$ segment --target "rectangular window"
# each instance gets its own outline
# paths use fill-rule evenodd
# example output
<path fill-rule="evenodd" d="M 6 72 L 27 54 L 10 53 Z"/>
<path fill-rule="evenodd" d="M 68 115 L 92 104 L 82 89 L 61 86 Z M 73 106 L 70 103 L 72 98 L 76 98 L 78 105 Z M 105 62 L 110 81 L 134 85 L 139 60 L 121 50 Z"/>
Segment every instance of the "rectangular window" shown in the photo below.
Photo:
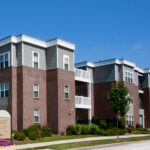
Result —
<path fill-rule="evenodd" d="M 129 93 L 128 96 L 129 97 L 131 98 L 130 104 L 133 104 L 134 97 L 133 99 L 133 94 Z"/>
<path fill-rule="evenodd" d="M 126 119 L 127 125 L 129 125 L 133 126 L 134 122 L 134 116 L 132 115 L 126 115 Z"/>
<path fill-rule="evenodd" d="M 9 67 L 9 53 L 8 52 L 6 53 L 0 54 L 0 69 L 3 69 Z"/>
<path fill-rule="evenodd" d="M 128 71 L 126 71 L 125 74 L 125 81 L 131 83 L 133 83 L 133 73 Z"/>
<path fill-rule="evenodd" d="M 65 55 L 63 55 L 63 69 L 67 71 L 69 70 L 69 56 Z"/>
<path fill-rule="evenodd" d="M 34 123 L 39 123 L 40 121 L 40 110 L 37 108 L 35 108 L 34 111 Z"/>
<path fill-rule="evenodd" d="M 35 98 L 39 98 L 39 84 L 38 83 L 34 83 L 33 89 L 34 95 L 33 93 L 34 97 Z"/>
<path fill-rule="evenodd" d="M 7 83 L 1 83 L 0 86 L 0 98 L 7 98 L 9 95 L 9 84 Z"/>
<path fill-rule="evenodd" d="M 39 53 L 35 52 L 33 52 L 33 57 L 32 55 L 33 59 L 32 57 L 33 61 L 33 67 L 38 69 L 39 67 Z"/>
<path fill-rule="evenodd" d="M 68 100 L 69 98 L 69 87 L 70 86 L 66 85 L 64 87 L 64 98 Z"/>

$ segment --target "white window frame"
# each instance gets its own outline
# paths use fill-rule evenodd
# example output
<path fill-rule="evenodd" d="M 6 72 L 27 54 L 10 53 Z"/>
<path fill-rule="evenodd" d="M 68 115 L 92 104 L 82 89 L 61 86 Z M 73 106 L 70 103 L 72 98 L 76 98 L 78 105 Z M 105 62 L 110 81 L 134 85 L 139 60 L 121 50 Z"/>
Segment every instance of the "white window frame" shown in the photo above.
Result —
<path fill-rule="evenodd" d="M 69 100 L 69 85 L 64 85 L 64 97 L 65 100 Z M 68 96 L 68 98 L 65 97 L 67 92 Z M 68 87 L 68 90 L 66 92 L 66 88 L 65 87 Z"/>
<path fill-rule="evenodd" d="M 127 125 L 129 125 L 133 126 L 134 124 L 134 116 L 132 114 L 128 114 L 127 113 L 126 118 Z"/>
<path fill-rule="evenodd" d="M 9 83 L 7 82 L 5 83 L 0 83 L 0 98 L 8 98 L 9 96 Z M 4 93 L 4 97 L 1 97 L 1 91 L 5 92 Z M 6 97 L 6 90 L 8 90 L 8 97 Z M 1 86 L 3 84 L 4 88 L 5 89 L 1 90 Z M 8 89 L 6 89 L 6 84 L 8 84 Z"/>
<path fill-rule="evenodd" d="M 34 83 L 33 86 L 33 98 L 35 99 L 39 99 L 39 83 Z M 34 89 L 35 85 L 38 85 L 38 90 L 36 90 Z M 34 92 L 38 92 L 38 97 L 35 97 L 35 96 Z"/>
<path fill-rule="evenodd" d="M 35 59 L 34 58 L 34 54 L 37 53 L 38 55 L 38 68 L 35 69 L 39 69 L 40 67 L 40 57 L 39 52 L 32 51 L 32 67 L 35 68 L 34 65 Z"/>
<path fill-rule="evenodd" d="M 132 72 L 125 70 L 125 81 L 129 83 L 133 83 L 133 78 L 134 80 L 133 76 L 133 72 Z"/>
<path fill-rule="evenodd" d="M 63 69 L 67 71 L 71 70 L 70 69 L 70 63 L 69 56 L 67 55 L 63 55 Z M 68 70 L 65 69 L 65 63 L 66 65 L 65 61 L 66 57 L 68 60 Z"/>
<path fill-rule="evenodd" d="M 40 109 L 38 108 L 34 108 L 33 114 L 34 118 L 34 123 L 37 124 L 35 123 L 40 123 Z M 38 110 L 38 115 L 35 115 L 35 110 Z M 35 121 L 35 117 L 38 117 L 38 122 Z"/>
<path fill-rule="evenodd" d="M 5 69 L 6 68 L 5 65 L 5 54 L 8 54 L 8 67 L 10 67 L 10 52 L 4 52 L 6 53 L 1 53 L 0 56 L 4 56 L 4 62 L 3 60 L 4 66 L 4 68 L 0 68 L 1 69 Z"/>

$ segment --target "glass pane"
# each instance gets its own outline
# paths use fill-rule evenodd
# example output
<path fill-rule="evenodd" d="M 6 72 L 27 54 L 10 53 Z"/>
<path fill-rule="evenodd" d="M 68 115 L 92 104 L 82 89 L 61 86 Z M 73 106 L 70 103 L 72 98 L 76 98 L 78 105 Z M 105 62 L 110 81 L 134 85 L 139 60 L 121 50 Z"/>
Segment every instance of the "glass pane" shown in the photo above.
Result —
<path fill-rule="evenodd" d="M 39 118 L 40 117 L 36 116 L 33 118 L 35 119 L 34 122 L 37 123 L 39 122 Z"/>
<path fill-rule="evenodd" d="M 34 68 L 38 68 L 38 62 L 34 62 Z"/>
<path fill-rule="evenodd" d="M 38 91 L 34 91 L 34 97 L 37 98 L 39 97 Z"/>
<path fill-rule="evenodd" d="M 65 92 L 68 92 L 68 88 L 69 90 L 68 86 L 65 86 Z"/>
<path fill-rule="evenodd" d="M 38 84 L 34 84 L 34 91 L 38 91 Z"/>
<path fill-rule="evenodd" d="M 38 109 L 35 109 L 34 112 L 34 116 L 38 116 L 39 114 Z"/>
<path fill-rule="evenodd" d="M 65 64 L 65 70 L 69 71 L 68 70 L 68 64 Z"/>
<path fill-rule="evenodd" d="M 69 98 L 69 94 L 67 93 L 65 93 L 65 99 L 68 99 Z"/>
<path fill-rule="evenodd" d="M 5 61 L 8 60 L 8 54 L 9 53 L 5 54 Z"/>
<path fill-rule="evenodd" d="M 38 62 L 38 53 L 34 53 L 34 61 Z"/>
<path fill-rule="evenodd" d="M 4 62 L 1 62 L 0 64 L 0 68 L 3 69 L 4 67 Z"/>
<path fill-rule="evenodd" d="M 8 97 L 9 95 L 9 91 L 7 89 L 5 92 L 5 97 Z"/>
<path fill-rule="evenodd" d="M 1 90 L 4 91 L 4 84 L 5 83 L 1 84 Z"/>
<path fill-rule="evenodd" d="M 8 66 L 8 61 L 5 61 L 5 68 L 9 67 Z"/>
<path fill-rule="evenodd" d="M 4 91 L 1 91 L 1 96 L 3 99 L 4 95 Z"/>
<path fill-rule="evenodd" d="M 67 57 L 64 59 L 64 63 L 68 63 L 67 64 L 69 63 L 69 59 Z"/>
<path fill-rule="evenodd" d="M 7 83 L 5 83 L 5 90 L 8 90 L 9 88 L 9 84 Z"/>

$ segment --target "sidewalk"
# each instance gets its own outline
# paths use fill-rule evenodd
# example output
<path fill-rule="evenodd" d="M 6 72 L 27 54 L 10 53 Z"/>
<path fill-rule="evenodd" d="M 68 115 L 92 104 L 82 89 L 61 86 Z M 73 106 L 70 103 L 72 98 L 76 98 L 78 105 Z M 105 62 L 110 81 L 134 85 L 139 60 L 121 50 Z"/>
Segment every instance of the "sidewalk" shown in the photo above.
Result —
<path fill-rule="evenodd" d="M 93 137 L 85 138 L 75 139 L 65 140 L 55 141 L 49 142 L 35 143 L 22 145 L 18 145 L 9 147 L 4 148 L 6 147 L 0 148 L 0 150 L 15 150 L 22 149 L 35 148 L 39 148 L 40 150 L 40 147 L 48 146 L 52 145 L 61 144 L 70 143 L 81 142 L 90 141 L 101 140 L 114 139 L 118 137 L 115 136 L 104 136 L 100 137 Z M 150 136 L 149 134 L 142 134 L 138 135 L 130 135 L 120 136 L 120 138 L 126 138 L 137 137 Z"/>

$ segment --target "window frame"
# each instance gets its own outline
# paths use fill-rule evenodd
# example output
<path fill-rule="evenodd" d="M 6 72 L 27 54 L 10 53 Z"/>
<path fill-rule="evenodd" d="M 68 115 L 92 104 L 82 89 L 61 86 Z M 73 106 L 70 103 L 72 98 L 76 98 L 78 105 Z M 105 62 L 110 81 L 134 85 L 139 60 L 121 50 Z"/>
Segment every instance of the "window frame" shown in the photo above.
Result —
<path fill-rule="evenodd" d="M 36 82 L 36 83 L 33 83 L 33 97 L 35 99 L 39 99 L 39 83 Z M 36 91 L 35 90 L 34 88 L 37 83 L 38 86 L 38 90 Z M 38 92 L 38 97 L 35 97 L 35 93 L 34 92 Z"/>
<path fill-rule="evenodd" d="M 69 55 L 63 55 L 63 68 L 64 70 L 69 71 L 70 69 L 70 64 Z M 68 69 L 69 70 L 66 70 L 65 65 L 66 64 L 68 65 Z M 67 57 L 68 61 L 68 64 L 64 62 L 66 61 L 65 60 Z"/>
<path fill-rule="evenodd" d="M 0 98 L 7 98 L 9 97 L 9 82 L 4 82 L 6 83 L 0 83 Z M 1 92 L 3 92 L 4 97 L 3 95 L 3 97 L 1 96 Z M 6 84 L 8 84 L 8 89 L 6 89 Z M 6 91 L 8 91 L 8 96 L 6 96 Z M 4 86 L 2 91 L 2 89 L 1 86 L 3 85 Z"/>
<path fill-rule="evenodd" d="M 126 70 L 125 71 L 125 81 L 129 83 L 133 83 L 133 72 Z"/>
<path fill-rule="evenodd" d="M 5 60 L 1 61 L 0 59 L 0 69 L 4 69 L 9 67 L 10 67 L 10 52 L 3 52 L 5 53 L 1 53 L 0 56 L 0 57 L 3 56 L 4 58 L 3 59 Z M 6 59 L 5 55 L 8 54 L 8 60 L 6 60 Z M 6 63 L 5 65 L 6 62 L 7 61 L 8 61 L 8 67 L 6 67 Z M 3 62 L 3 68 L 1 68 L 1 62 Z"/>
<path fill-rule="evenodd" d="M 70 88 L 69 90 L 69 85 L 64 85 L 64 98 L 65 100 L 69 100 L 70 96 L 69 95 L 70 91 L 69 93 Z M 67 92 L 66 90 L 65 86 L 66 87 L 68 88 Z M 68 94 L 68 97 L 66 97 L 66 94 Z"/>
<path fill-rule="evenodd" d="M 39 52 L 32 51 L 32 67 L 36 69 L 41 69 L 40 68 L 40 57 Z M 34 65 L 35 61 L 36 63 L 35 58 L 34 53 L 35 55 L 35 53 L 38 54 L 38 59 L 37 64 L 38 62 L 38 67 L 36 68 Z"/>
<path fill-rule="evenodd" d="M 40 109 L 38 108 L 34 108 L 33 114 L 34 124 L 36 124 L 40 123 Z M 38 110 L 38 115 L 35 115 L 35 110 Z M 38 122 L 35 121 L 35 117 L 38 117 Z"/>

